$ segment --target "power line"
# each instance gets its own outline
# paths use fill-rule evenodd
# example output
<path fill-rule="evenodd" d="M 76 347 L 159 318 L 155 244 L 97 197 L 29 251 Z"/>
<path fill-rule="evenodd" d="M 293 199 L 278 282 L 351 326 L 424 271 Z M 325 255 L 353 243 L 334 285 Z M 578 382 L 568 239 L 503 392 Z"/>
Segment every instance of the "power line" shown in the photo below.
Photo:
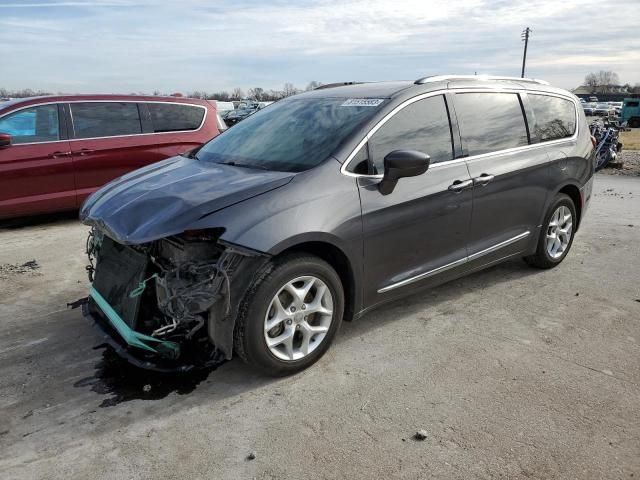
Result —
<path fill-rule="evenodd" d="M 522 31 L 521 35 L 521 39 L 525 42 L 524 47 L 523 59 L 522 64 L 522 70 L 521 77 L 524 78 L 525 74 L 525 69 L 527 50 L 529 37 L 532 30 L 528 27 L 527 27 Z"/>

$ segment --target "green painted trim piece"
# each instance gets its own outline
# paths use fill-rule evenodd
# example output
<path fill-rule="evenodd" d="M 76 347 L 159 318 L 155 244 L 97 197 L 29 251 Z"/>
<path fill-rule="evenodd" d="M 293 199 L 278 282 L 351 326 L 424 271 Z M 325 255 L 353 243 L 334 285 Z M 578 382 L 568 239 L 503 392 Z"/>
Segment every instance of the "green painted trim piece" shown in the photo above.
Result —
<path fill-rule="evenodd" d="M 144 342 L 152 342 L 164 344 L 168 347 L 172 349 L 178 345 L 173 342 L 165 342 L 156 338 L 148 336 L 132 330 L 120 316 L 109 304 L 95 288 L 91 287 L 90 292 L 90 296 L 94 299 L 98 306 L 105 314 L 113 326 L 128 344 L 146 350 L 157 353 L 157 350 Z"/>

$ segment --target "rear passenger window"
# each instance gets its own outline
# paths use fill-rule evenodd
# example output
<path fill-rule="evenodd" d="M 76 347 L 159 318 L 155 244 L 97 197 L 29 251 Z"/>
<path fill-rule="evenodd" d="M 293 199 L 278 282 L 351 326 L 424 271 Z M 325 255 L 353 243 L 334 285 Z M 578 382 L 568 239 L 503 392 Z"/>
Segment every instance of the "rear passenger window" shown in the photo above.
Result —
<path fill-rule="evenodd" d="M 534 132 L 539 141 L 546 141 L 570 137 L 575 133 L 576 127 L 576 115 L 575 106 L 573 102 L 569 100 L 557 97 L 529 93 L 528 97 L 534 112 L 535 118 Z"/>
<path fill-rule="evenodd" d="M 35 143 L 47 142 L 59 140 L 59 132 L 58 109 L 57 105 L 51 104 L 31 108 L 27 108 L 0 118 L 0 133 L 7 133 L 11 135 L 13 144 Z"/>
<path fill-rule="evenodd" d="M 381 174 L 384 170 L 384 157 L 392 151 L 400 149 L 407 149 L 420 151 L 429 155 L 432 163 L 440 162 L 452 159 L 452 138 L 448 113 L 444 97 L 439 95 L 414 102 L 400 111 L 387 121 L 372 137 L 369 141 L 369 154 L 375 169 L 375 173 Z"/>
<path fill-rule="evenodd" d="M 528 145 L 528 135 L 521 104 L 518 94 L 512 93 L 466 93 L 456 94 L 455 101 L 455 108 L 467 154 L 471 156 L 522 146 Z"/>
<path fill-rule="evenodd" d="M 142 133 L 140 118 L 136 103 L 104 102 L 89 102 L 85 103 L 70 103 L 75 138 L 90 138 L 137 134 Z"/>
<path fill-rule="evenodd" d="M 147 105 L 151 115 L 154 133 L 191 130 L 197 130 L 200 126 L 204 117 L 205 108 L 175 103 L 149 103 Z"/>

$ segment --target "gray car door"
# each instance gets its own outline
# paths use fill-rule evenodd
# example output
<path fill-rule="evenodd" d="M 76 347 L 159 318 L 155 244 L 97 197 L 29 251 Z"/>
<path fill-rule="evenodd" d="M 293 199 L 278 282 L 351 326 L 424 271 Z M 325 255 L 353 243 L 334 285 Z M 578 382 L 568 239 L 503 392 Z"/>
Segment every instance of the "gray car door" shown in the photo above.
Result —
<path fill-rule="evenodd" d="M 472 183 L 464 160 L 453 160 L 454 143 L 446 101 L 442 94 L 415 101 L 402 109 L 371 134 L 362 156 L 368 156 L 374 174 L 382 174 L 384 157 L 394 150 L 407 149 L 422 151 L 431 157 L 431 164 L 427 172 L 419 176 L 400 179 L 392 193 L 384 196 L 378 189 L 379 178 L 364 176 L 358 179 L 363 222 L 364 274 L 364 301 L 366 306 L 371 306 L 414 287 L 427 285 L 437 277 L 441 281 L 442 277 L 464 263 L 467 252 L 467 238 L 471 216 Z"/>
<path fill-rule="evenodd" d="M 455 93 L 455 108 L 459 125 L 463 150 L 467 157 L 468 168 L 474 183 L 473 192 L 473 210 L 469 240 L 469 268 L 487 264 L 523 251 L 536 236 L 537 224 L 544 208 L 549 186 L 549 163 L 546 149 L 539 145 L 529 145 L 529 133 L 523 110 L 522 100 L 517 92 L 475 92 Z"/>

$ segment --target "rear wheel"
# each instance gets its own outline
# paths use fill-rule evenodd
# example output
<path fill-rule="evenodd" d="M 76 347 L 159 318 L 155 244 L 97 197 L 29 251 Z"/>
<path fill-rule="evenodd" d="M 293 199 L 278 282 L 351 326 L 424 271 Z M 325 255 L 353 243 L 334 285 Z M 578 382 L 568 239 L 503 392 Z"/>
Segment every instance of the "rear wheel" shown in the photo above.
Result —
<path fill-rule="evenodd" d="M 577 219 L 575 206 L 572 199 L 567 194 L 558 194 L 551 206 L 545 218 L 544 226 L 540 236 L 535 254 L 525 257 L 525 261 L 529 264 L 538 268 L 548 269 L 557 266 L 565 258 L 569 251 L 573 241 Z"/>
<path fill-rule="evenodd" d="M 332 267 L 318 257 L 302 254 L 284 256 L 270 263 L 257 275 L 242 304 L 235 331 L 235 351 L 243 360 L 270 375 L 279 376 L 295 373 L 315 363 L 329 347 L 341 323 L 344 309 L 344 295 L 340 278 Z"/>

